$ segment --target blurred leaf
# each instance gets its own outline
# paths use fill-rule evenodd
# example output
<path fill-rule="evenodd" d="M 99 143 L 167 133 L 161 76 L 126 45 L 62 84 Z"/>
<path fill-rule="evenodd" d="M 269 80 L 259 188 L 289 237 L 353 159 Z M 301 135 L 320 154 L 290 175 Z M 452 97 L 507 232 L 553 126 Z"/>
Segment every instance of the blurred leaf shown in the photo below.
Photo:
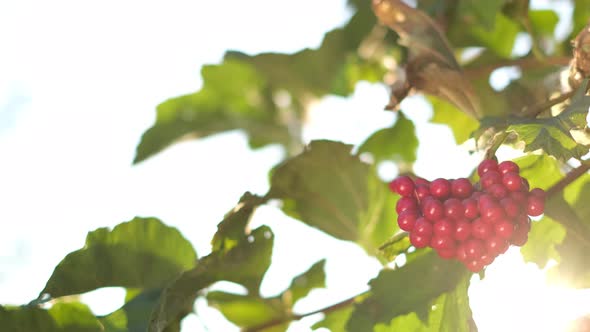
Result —
<path fill-rule="evenodd" d="M 570 132 L 573 129 L 584 129 L 587 125 L 586 118 L 590 104 L 590 96 L 586 96 L 583 88 L 580 88 L 572 98 L 571 102 L 564 111 L 555 116 L 544 118 L 521 118 L 517 117 L 497 118 L 487 118 L 482 121 L 482 128 L 493 127 L 500 130 L 512 131 L 518 134 L 521 140 L 525 142 L 526 146 L 524 151 L 534 151 L 538 149 L 542 149 L 547 153 L 561 160 L 567 160 L 573 158 L 580 158 L 588 152 L 588 147 L 580 144 L 576 142 Z"/>
<path fill-rule="evenodd" d="M 194 266 L 197 256 L 190 242 L 186 240 L 176 228 L 167 226 L 157 219 L 153 218 L 138 218 L 119 224 L 111 231 L 106 228 L 100 228 L 88 234 L 84 248 L 68 254 L 58 265 L 51 276 L 41 294 L 49 294 L 53 297 L 57 297 L 82 293 L 103 287 L 114 286 L 137 288 L 147 288 L 160 287 L 183 271 Z"/>
<path fill-rule="evenodd" d="M 558 163 L 555 159 L 543 154 L 544 155 L 533 155 L 531 154 L 512 160 L 520 166 L 520 175 L 528 180 L 530 188 L 539 188 L 546 190 L 559 181 L 563 176 Z"/>
<path fill-rule="evenodd" d="M 532 227 L 525 245 L 521 248 L 521 252 L 526 262 L 533 262 L 537 264 L 542 270 L 550 259 L 560 262 L 560 258 L 555 246 L 559 244 L 564 240 L 566 233 L 565 228 L 560 224 L 545 216 L 542 220 L 532 223 Z"/>
<path fill-rule="evenodd" d="M 243 238 L 232 248 L 226 252 L 222 251 L 215 251 L 200 260 L 195 268 L 186 271 L 165 288 L 157 307 L 152 314 L 149 328 L 149 332 L 161 332 L 181 313 L 192 304 L 197 293 L 204 288 L 215 282 L 224 280 L 244 285 L 252 295 L 258 294 L 259 287 L 263 277 L 270 264 L 274 237 L 270 229 L 265 226 L 261 226 Z"/>
<path fill-rule="evenodd" d="M 590 174 L 586 173 L 578 179 L 572 183 L 564 189 L 564 197 L 566 201 L 570 204 L 575 212 L 580 218 L 580 220 L 590 227 L 590 204 L 588 204 L 588 197 L 590 197 Z"/>
<path fill-rule="evenodd" d="M 46 310 L 36 307 L 4 307 L 0 306 L 0 326 L 2 331 L 13 332 L 103 332 L 102 326 L 86 305 L 79 303 L 72 302 L 68 303 L 55 303 L 50 309 Z"/>
<path fill-rule="evenodd" d="M 381 253 L 384 257 L 386 261 L 390 262 L 394 260 L 398 256 L 403 253 L 404 253 L 409 249 L 411 245 L 408 234 L 404 232 L 405 233 L 399 233 L 395 235 L 390 239 L 388 240 L 379 248 Z"/>
<path fill-rule="evenodd" d="M 461 144 L 470 138 L 472 134 L 478 127 L 478 122 L 474 118 L 467 115 L 459 110 L 453 105 L 435 97 L 430 97 L 428 98 L 432 105 L 433 109 L 433 117 L 430 122 L 448 125 L 453 133 L 456 143 Z"/>
<path fill-rule="evenodd" d="M 370 296 L 355 306 L 353 313 L 347 324 L 348 332 L 358 332 L 372 331 L 374 326 L 379 323 L 389 323 L 393 318 L 414 312 L 420 317 L 424 317 L 431 309 L 431 302 L 441 295 L 456 288 L 462 279 L 467 277 L 467 271 L 459 262 L 442 260 L 433 252 L 429 252 L 407 263 L 400 268 L 391 270 L 387 269 L 382 270 L 378 276 L 370 282 L 371 291 Z"/>
<path fill-rule="evenodd" d="M 510 1 L 503 0 L 479 1 L 463 0 L 458 2 L 459 4 L 457 10 L 458 15 L 462 15 L 463 20 L 471 22 L 474 24 L 479 24 L 486 30 L 491 31 L 494 29 L 496 22 L 496 14 L 500 12 L 505 3 Z"/>
<path fill-rule="evenodd" d="M 573 28 L 571 36 L 568 40 L 574 39 L 577 34 L 589 23 L 590 19 L 590 0 L 574 0 L 573 24 Z"/>
<path fill-rule="evenodd" d="M 332 332 L 345 332 L 346 323 L 351 315 L 353 308 L 352 306 L 347 306 L 336 310 L 335 310 L 325 314 L 323 319 L 312 326 L 312 330 L 316 330 L 320 328 L 325 328 Z"/>
<path fill-rule="evenodd" d="M 244 329 L 254 329 L 258 331 L 273 332 L 285 331 L 291 322 L 285 318 L 292 316 L 293 305 L 300 299 L 306 296 L 314 288 L 325 287 L 325 275 L 324 270 L 325 260 L 321 260 L 315 264 L 302 274 L 294 278 L 289 288 L 277 296 L 268 298 L 263 298 L 256 294 L 240 295 L 221 292 L 208 292 L 207 299 L 210 305 L 219 309 L 225 317 L 233 323 Z M 279 320 L 287 320 L 285 323 L 261 330 L 259 329 L 262 325 Z"/>
<path fill-rule="evenodd" d="M 290 313 L 279 298 L 264 299 L 257 296 L 249 295 L 239 295 L 216 291 L 207 293 L 207 299 L 210 305 L 220 310 L 223 315 L 230 321 L 240 327 L 244 329 L 256 327 L 269 322 L 285 318 Z M 273 332 L 285 331 L 290 323 L 286 323 L 275 327 L 262 330 L 260 331 Z"/>
<path fill-rule="evenodd" d="M 530 10 L 528 14 L 529 14 L 529 19 L 531 23 L 534 32 L 539 35 L 544 35 L 553 37 L 554 31 L 557 25 L 559 18 L 556 12 L 552 10 Z"/>
<path fill-rule="evenodd" d="M 201 90 L 195 93 L 170 99 L 158 105 L 156 123 L 144 133 L 138 147 L 134 163 L 138 163 L 159 152 L 180 139 L 190 134 L 191 137 L 203 137 L 228 130 L 239 129 L 245 130 L 250 139 L 251 146 L 259 147 L 272 143 L 289 144 L 291 139 L 286 123 L 282 122 L 269 90 L 268 82 L 249 64 L 235 60 L 227 60 L 219 65 L 210 65 L 202 67 L 203 85 Z"/>
<path fill-rule="evenodd" d="M 266 201 L 266 198 L 259 197 L 246 192 L 240 199 L 236 207 L 226 214 L 223 220 L 218 225 L 218 229 L 212 240 L 212 251 L 227 251 L 236 246 L 247 234 L 247 226 L 255 209 Z"/>
<path fill-rule="evenodd" d="M 448 332 L 471 332 L 472 315 L 467 292 L 469 284 L 469 278 L 465 278 L 455 289 L 440 296 L 432 304 L 429 309 L 427 322 L 423 322 L 416 313 L 412 313 L 394 318 L 389 325 L 381 324 L 375 326 L 374 332 L 395 332 L 402 331 L 425 332 L 433 331 Z"/>
<path fill-rule="evenodd" d="M 474 21 L 474 14 L 467 12 L 465 13 L 459 13 L 451 23 L 448 30 L 449 38 L 455 47 L 461 47 L 482 46 L 487 48 L 502 58 L 510 58 L 517 35 L 520 30 L 519 25 L 499 12 L 495 12 L 495 20 L 491 31 L 478 21 Z M 464 28 L 469 25 L 469 29 Z"/>
<path fill-rule="evenodd" d="M 389 193 L 386 185 L 379 180 L 370 166 L 360 161 L 358 157 L 350 154 L 352 146 L 330 141 L 313 141 L 301 154 L 285 161 L 275 169 L 271 178 L 271 189 L 268 197 L 283 199 L 283 212 L 340 239 L 357 242 L 373 255 L 377 253 L 377 247 L 396 231 L 397 226 L 393 221 L 395 217 L 395 202 L 396 196 Z"/>
<path fill-rule="evenodd" d="M 324 259 L 317 262 L 313 265 L 304 273 L 294 278 L 289 288 L 283 293 L 283 297 L 287 297 L 290 298 L 290 303 L 295 304 L 298 300 L 307 296 L 312 289 L 317 288 L 325 288 L 325 280 L 326 276 L 324 270 L 326 260 Z"/>
<path fill-rule="evenodd" d="M 262 75 L 271 86 L 274 91 L 285 90 L 298 99 L 308 96 L 320 97 L 332 91 L 335 81 L 345 65 L 350 55 L 355 55 L 360 44 L 367 36 L 375 25 L 375 18 L 368 6 L 363 5 L 343 28 L 334 29 L 326 34 L 319 49 L 305 49 L 294 54 L 264 53 L 252 56 L 237 52 L 226 52 L 225 60 L 238 59 L 243 62 L 253 65 L 257 72 Z"/>
<path fill-rule="evenodd" d="M 412 121 L 407 118 L 402 112 L 397 112 L 398 117 L 395 123 L 392 127 L 381 129 L 372 134 L 359 148 L 359 153 L 369 152 L 375 160 L 375 164 L 385 160 L 391 160 L 397 162 L 413 163 L 416 159 L 416 151 L 418 147 L 418 139 L 416 136 L 415 127 Z"/>
<path fill-rule="evenodd" d="M 355 87 L 358 82 L 363 81 L 374 83 L 381 83 L 383 80 L 385 75 L 388 71 L 381 58 L 377 59 L 365 59 L 358 56 L 350 56 L 336 77 L 334 81 L 333 87 L 331 92 L 336 95 L 343 96 L 347 96 L 354 92 Z"/>
<path fill-rule="evenodd" d="M 410 85 L 421 91 L 440 97 L 454 104 L 462 111 L 475 116 L 479 113 L 479 102 L 470 83 L 463 74 L 456 60 L 452 49 L 443 32 L 433 20 L 421 11 L 413 8 L 398 0 L 382 0 L 373 2 L 373 9 L 380 21 L 398 33 L 401 39 L 400 43 L 407 47 L 409 52 L 409 58 L 406 68 L 407 79 Z"/>
<path fill-rule="evenodd" d="M 119 309 L 104 317 L 100 317 L 100 321 L 107 332 L 143 332 L 147 331 L 151 314 L 161 295 L 162 289 L 152 289 L 139 294 L 125 304 Z M 180 323 L 183 318 L 192 311 L 192 306 L 187 306 L 186 310 L 180 313 L 175 320 L 164 330 L 167 332 L 176 332 L 180 331 Z"/>

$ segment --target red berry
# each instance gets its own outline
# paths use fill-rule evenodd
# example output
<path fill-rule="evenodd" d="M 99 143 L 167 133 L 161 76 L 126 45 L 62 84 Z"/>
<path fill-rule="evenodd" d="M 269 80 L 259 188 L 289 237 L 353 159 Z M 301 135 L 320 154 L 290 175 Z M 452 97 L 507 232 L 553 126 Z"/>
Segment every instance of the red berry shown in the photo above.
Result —
<path fill-rule="evenodd" d="M 522 179 L 520 175 L 516 173 L 510 172 L 509 173 L 505 173 L 502 178 L 502 183 L 504 187 L 510 191 L 515 192 L 520 190 L 522 186 Z"/>
<path fill-rule="evenodd" d="M 514 225 L 508 221 L 504 220 L 497 222 L 494 226 L 494 230 L 496 235 L 505 239 L 509 239 L 511 238 L 514 231 Z"/>
<path fill-rule="evenodd" d="M 410 242 L 414 247 L 418 248 L 422 248 L 427 247 L 430 243 L 430 238 L 425 236 L 419 235 L 413 232 L 414 233 L 410 233 L 409 240 L 410 238 Z"/>
<path fill-rule="evenodd" d="M 522 246 L 527 242 L 528 238 L 528 230 L 525 228 L 520 228 L 520 227 L 515 229 L 512 236 L 510 240 L 510 243 L 516 246 Z"/>
<path fill-rule="evenodd" d="M 467 257 L 473 259 L 479 259 L 485 252 L 484 246 L 480 240 L 472 239 L 471 239 L 461 244 L 463 245 L 466 252 Z"/>
<path fill-rule="evenodd" d="M 489 253 L 497 256 L 498 255 L 503 253 L 508 249 L 509 245 L 507 241 L 503 238 L 500 237 L 496 235 L 491 237 L 487 239 L 485 244 L 486 250 Z"/>
<path fill-rule="evenodd" d="M 481 256 L 480 261 L 484 266 L 487 266 L 494 262 L 495 256 L 489 254 L 485 254 Z"/>
<path fill-rule="evenodd" d="M 544 200 L 545 200 L 546 196 L 546 192 L 543 189 L 539 188 L 533 188 L 529 193 L 529 195 L 536 196 Z"/>
<path fill-rule="evenodd" d="M 475 273 L 479 272 L 483 269 L 484 265 L 479 259 L 474 259 L 466 262 L 466 266 L 470 271 Z"/>
<path fill-rule="evenodd" d="M 454 225 L 447 219 L 440 219 L 433 224 L 433 232 L 435 235 L 444 236 L 452 236 L 454 232 Z"/>
<path fill-rule="evenodd" d="M 493 171 L 487 171 L 480 179 L 480 183 L 482 187 L 482 188 L 487 190 L 489 188 L 494 184 L 502 183 L 502 177 L 499 172 Z"/>
<path fill-rule="evenodd" d="M 397 221 L 400 229 L 409 232 L 413 230 L 416 221 L 418 217 L 418 214 L 413 210 L 406 210 L 398 215 L 398 219 Z"/>
<path fill-rule="evenodd" d="M 437 249 L 436 251 L 439 256 L 444 259 L 450 259 L 454 258 L 456 254 L 456 250 L 454 249 Z"/>
<path fill-rule="evenodd" d="M 458 199 L 454 198 L 449 198 L 451 199 L 447 199 L 444 203 L 445 215 L 448 218 L 456 220 L 464 217 L 464 211 L 465 210 L 463 204 Z"/>
<path fill-rule="evenodd" d="M 415 185 L 411 178 L 407 176 L 401 176 L 390 182 L 390 186 L 389 186 L 392 191 L 397 193 L 402 196 L 407 197 L 413 196 L 414 192 Z"/>
<path fill-rule="evenodd" d="M 462 203 L 464 208 L 464 215 L 465 217 L 470 219 L 474 219 L 479 215 L 479 211 L 477 201 L 471 198 L 467 198 L 469 199 L 465 199 Z"/>
<path fill-rule="evenodd" d="M 430 190 L 428 185 L 416 185 L 415 190 L 416 196 L 420 202 L 427 198 L 425 197 L 430 197 Z"/>
<path fill-rule="evenodd" d="M 505 161 L 498 164 L 498 170 L 500 174 L 506 174 L 510 172 L 517 173 L 519 173 L 519 166 L 515 163 L 511 161 Z"/>
<path fill-rule="evenodd" d="M 480 219 L 476 219 L 472 224 L 472 230 L 471 228 L 472 236 L 475 238 L 482 239 L 480 240 L 485 240 L 489 238 L 493 235 L 493 231 L 491 226 L 490 225 L 490 224 L 484 222 Z"/>
<path fill-rule="evenodd" d="M 527 194 L 519 191 L 520 192 L 514 192 L 510 193 L 510 198 L 512 198 L 516 203 L 521 204 L 525 203 L 527 200 Z"/>
<path fill-rule="evenodd" d="M 493 205 L 497 205 L 497 203 L 496 199 L 492 196 L 488 194 L 481 194 L 478 199 L 478 207 L 480 210 L 480 211 L 485 207 L 487 207 Z"/>
<path fill-rule="evenodd" d="M 431 182 L 423 178 L 419 177 L 417 177 L 414 181 L 416 185 L 420 185 L 429 186 Z"/>
<path fill-rule="evenodd" d="M 505 198 L 500 201 L 500 205 L 501 205 L 504 211 L 507 216 L 512 218 L 517 216 L 520 212 L 520 207 L 516 202 L 516 201 L 511 198 Z"/>
<path fill-rule="evenodd" d="M 444 199 L 448 197 L 451 193 L 451 183 L 446 179 L 439 178 L 432 181 L 432 182 L 430 186 L 430 193 L 435 197 L 440 199 Z"/>
<path fill-rule="evenodd" d="M 441 218 L 444 214 L 444 207 L 442 203 L 437 200 L 433 199 L 430 200 L 426 201 L 425 201 L 423 206 L 422 213 L 424 217 L 432 221 L 435 221 Z"/>
<path fill-rule="evenodd" d="M 527 200 L 527 214 L 534 217 L 541 215 L 544 211 L 544 199 L 538 196 L 530 195 Z"/>
<path fill-rule="evenodd" d="M 480 177 L 484 174 L 490 171 L 497 171 L 498 164 L 496 160 L 491 159 L 487 159 L 482 161 L 478 167 L 477 172 Z"/>
<path fill-rule="evenodd" d="M 527 192 L 529 191 L 530 187 L 528 180 L 524 178 L 522 178 L 522 191 Z"/>
<path fill-rule="evenodd" d="M 459 221 L 455 224 L 454 231 L 454 236 L 455 240 L 460 241 L 465 241 L 471 237 L 472 228 L 472 224 L 466 221 Z"/>
<path fill-rule="evenodd" d="M 464 245 L 460 245 L 456 248 L 455 255 L 456 257 L 459 261 L 464 262 L 468 260 L 467 253 L 466 253 Z"/>
<path fill-rule="evenodd" d="M 418 218 L 415 223 L 414 228 L 411 233 L 426 237 L 429 239 L 432 237 L 433 231 L 433 226 L 423 218 Z"/>
<path fill-rule="evenodd" d="M 450 236 L 446 236 L 434 235 L 431 240 L 431 247 L 435 249 L 455 249 L 455 243 L 454 239 Z"/>
<path fill-rule="evenodd" d="M 451 191 L 453 196 L 459 198 L 465 198 L 469 197 L 472 193 L 473 191 L 473 187 L 471 183 L 468 179 L 464 178 L 458 178 L 460 179 L 453 180 L 451 183 Z"/>
<path fill-rule="evenodd" d="M 480 214 L 483 221 L 487 223 L 493 223 L 500 219 L 500 218 L 504 217 L 504 211 L 501 206 L 496 203 L 495 204 L 491 204 L 480 209 Z"/>
<path fill-rule="evenodd" d="M 398 201 L 396 205 L 396 212 L 399 214 L 403 212 L 403 211 L 412 210 L 416 210 L 418 209 L 418 205 L 416 200 L 412 197 L 401 197 Z"/>
<path fill-rule="evenodd" d="M 497 199 L 500 199 L 506 197 L 508 194 L 508 190 L 501 184 L 493 184 L 488 188 L 488 192 L 494 197 Z"/>

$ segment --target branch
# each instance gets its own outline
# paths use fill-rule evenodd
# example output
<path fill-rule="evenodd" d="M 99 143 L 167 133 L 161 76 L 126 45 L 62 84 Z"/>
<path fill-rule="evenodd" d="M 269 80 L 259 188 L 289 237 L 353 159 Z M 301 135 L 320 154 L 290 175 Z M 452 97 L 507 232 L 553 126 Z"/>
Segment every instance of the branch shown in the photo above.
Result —
<path fill-rule="evenodd" d="M 302 314 L 295 314 L 279 319 L 273 320 L 255 327 L 249 328 L 244 330 L 244 332 L 257 332 L 262 331 L 271 327 L 277 326 L 286 323 L 302 319 L 302 318 L 320 313 L 326 314 L 344 307 L 347 307 L 355 302 L 357 297 L 358 297 L 363 295 L 367 293 L 365 292 L 345 300 L 318 310 Z"/>
<path fill-rule="evenodd" d="M 556 194 L 561 192 L 563 189 L 583 175 L 590 169 L 590 162 L 584 162 L 582 165 L 574 169 L 570 172 L 566 174 L 567 175 L 547 190 L 547 197 L 550 197 Z"/>
<path fill-rule="evenodd" d="M 473 79 L 481 76 L 488 75 L 495 70 L 502 67 L 513 66 L 517 66 L 523 69 L 532 69 L 545 67 L 549 65 L 554 66 L 568 66 L 572 58 L 568 57 L 556 56 L 558 57 L 548 57 L 541 60 L 534 58 L 526 57 L 528 58 L 520 58 L 512 60 L 505 60 L 496 62 L 496 63 L 474 67 L 468 67 L 463 69 L 465 74 L 469 77 Z"/>
<path fill-rule="evenodd" d="M 561 103 L 572 97 L 575 94 L 576 90 L 572 90 L 567 92 L 563 93 L 558 96 L 542 102 L 535 104 L 530 107 L 525 107 L 520 114 L 521 116 L 530 117 L 535 117 L 545 110 L 553 106 Z"/>

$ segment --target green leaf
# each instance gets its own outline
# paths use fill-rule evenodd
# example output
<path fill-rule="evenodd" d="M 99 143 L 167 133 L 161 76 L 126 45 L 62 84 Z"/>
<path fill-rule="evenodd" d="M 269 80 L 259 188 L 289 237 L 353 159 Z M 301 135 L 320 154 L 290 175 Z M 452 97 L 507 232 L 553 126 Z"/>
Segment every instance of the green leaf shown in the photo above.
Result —
<path fill-rule="evenodd" d="M 357 242 L 371 254 L 377 254 L 377 248 L 391 235 L 397 230 L 397 225 L 390 220 L 395 220 L 395 196 L 388 192 L 387 186 L 378 179 L 373 169 L 368 165 L 360 161 L 358 157 L 350 154 L 352 146 L 330 141 L 312 141 L 303 153 L 285 161 L 276 168 L 272 175 L 269 197 L 283 199 L 283 212 L 340 239 Z"/>
<path fill-rule="evenodd" d="M 290 144 L 291 137 L 288 131 L 287 124 L 281 122 L 278 109 L 274 103 L 266 80 L 255 69 L 252 65 L 235 60 L 227 60 L 221 65 L 210 65 L 202 67 L 203 85 L 201 90 L 195 93 L 170 99 L 158 105 L 156 123 L 144 133 L 138 147 L 134 163 L 138 163 L 159 152 L 184 137 L 203 137 L 225 131 L 236 129 L 243 129 L 249 137 L 251 146 L 260 147 L 271 143 Z"/>
<path fill-rule="evenodd" d="M 101 323 L 107 332 L 139 332 L 147 331 L 151 314 L 159 299 L 163 289 L 152 289 L 139 294 L 125 304 L 119 309 L 106 316 L 100 318 Z M 192 311 L 192 307 L 188 306 L 185 311 L 180 313 L 175 320 L 166 328 L 166 332 L 180 331 L 180 323 L 183 318 Z"/>
<path fill-rule="evenodd" d="M 362 6 L 343 28 L 334 29 L 326 34 L 319 49 L 305 49 L 293 54 L 265 53 L 252 56 L 237 52 L 230 52 L 226 53 L 225 59 L 236 59 L 252 65 L 271 86 L 273 90 L 286 90 L 297 99 L 311 96 L 320 97 L 331 92 L 336 85 L 334 84 L 350 57 L 356 55 L 357 49 L 373 28 L 375 24 L 375 18 L 368 6 Z"/>
<path fill-rule="evenodd" d="M 580 88 L 572 98 L 571 102 L 564 111 L 555 116 L 544 118 L 533 118 L 533 119 L 518 117 L 496 118 L 489 118 L 482 121 L 483 130 L 487 127 L 494 127 L 499 130 L 506 128 L 506 131 L 511 131 L 517 133 L 520 139 L 524 141 L 526 145 L 524 151 L 533 151 L 538 149 L 542 149 L 547 153 L 561 160 L 567 160 L 573 158 L 580 158 L 588 152 L 588 147 L 580 144 L 574 140 L 570 130 L 575 129 L 584 129 L 587 125 L 586 118 L 590 104 L 590 96 L 586 96 L 583 88 Z M 588 81 L 586 80 L 581 86 L 585 86 Z"/>
<path fill-rule="evenodd" d="M 415 312 L 422 317 L 431 310 L 431 302 L 441 295 L 456 288 L 460 281 L 467 276 L 467 271 L 459 262 L 442 260 L 433 252 L 428 252 L 407 263 L 399 269 L 383 269 L 376 279 L 370 281 L 371 295 L 355 306 L 353 313 L 347 324 L 347 331 L 352 332 L 372 331 L 374 326 L 379 323 L 389 323 L 393 318 Z"/>
<path fill-rule="evenodd" d="M 359 153 L 369 152 L 373 157 L 376 164 L 385 160 L 391 160 L 397 162 L 413 163 L 416 159 L 416 151 L 418 147 L 418 140 L 416 136 L 415 127 L 412 121 L 407 118 L 402 112 L 397 112 L 398 116 L 395 124 L 391 127 L 379 130 L 372 134 L 359 148 Z"/>
<path fill-rule="evenodd" d="M 562 243 L 566 235 L 566 231 L 564 227 L 550 218 L 545 216 L 543 219 L 537 222 L 533 222 L 531 230 L 528 236 L 528 240 L 525 245 L 521 248 L 521 252 L 525 261 L 536 263 L 541 269 L 545 267 L 550 258 L 560 262 L 560 257 L 556 249 L 556 245 Z"/>
<path fill-rule="evenodd" d="M 482 26 L 482 28 L 489 31 L 493 31 L 496 23 L 496 15 L 502 8 L 507 1 L 508 0 L 492 0 L 490 1 L 459 1 L 459 5 L 457 11 L 457 15 L 461 15 L 463 20 L 471 22 Z"/>
<path fill-rule="evenodd" d="M 574 39 L 577 34 L 589 23 L 590 13 L 590 0 L 574 0 L 574 6 L 575 4 L 573 15 L 573 27 L 572 34 L 568 40 Z"/>
<path fill-rule="evenodd" d="M 531 10 L 528 12 L 530 21 L 533 31 L 538 35 L 543 35 L 553 37 L 554 31 L 557 25 L 559 18 L 556 12 L 552 10 Z"/>
<path fill-rule="evenodd" d="M 304 273 L 294 278 L 290 286 L 283 294 L 283 298 L 288 294 L 290 298 L 290 303 L 295 304 L 299 299 L 303 298 L 309 294 L 309 292 L 315 288 L 325 288 L 325 280 L 326 276 L 324 271 L 325 259 L 324 259 L 317 262 L 313 265 Z"/>
<path fill-rule="evenodd" d="M 464 278 L 464 280 L 452 291 L 443 294 L 434 301 L 429 309 L 427 322 L 423 322 L 416 313 L 412 313 L 394 318 L 389 325 L 380 324 L 375 327 L 374 332 L 393 332 L 402 331 L 425 332 L 433 331 L 448 332 L 470 332 L 473 325 L 472 315 L 467 292 L 469 284 L 469 278 Z"/>
<path fill-rule="evenodd" d="M 332 332 L 345 332 L 346 324 L 353 310 L 353 306 L 347 306 L 336 310 L 332 311 L 326 314 L 322 320 L 316 323 L 312 326 L 312 330 L 316 330 L 320 328 L 325 328 Z"/>
<path fill-rule="evenodd" d="M 364 59 L 357 55 L 349 57 L 345 64 L 336 77 L 333 83 L 332 93 L 341 96 L 347 96 L 354 92 L 357 82 L 364 81 L 374 83 L 381 83 L 389 70 L 384 65 L 382 59 Z"/>
<path fill-rule="evenodd" d="M 456 47 L 482 46 L 487 48 L 492 51 L 497 55 L 503 58 L 510 58 L 517 35 L 520 30 L 519 25 L 500 12 L 495 12 L 494 28 L 490 31 L 483 25 L 474 20 L 474 15 L 470 13 L 465 13 L 457 17 L 450 25 L 448 33 L 450 39 Z M 469 29 L 465 29 L 465 26 L 469 26 Z"/>
<path fill-rule="evenodd" d="M 253 328 L 275 320 L 279 320 L 285 318 L 290 312 L 279 298 L 264 299 L 257 296 L 249 295 L 239 295 L 216 291 L 216 292 L 208 292 L 207 299 L 210 305 L 220 310 L 223 315 L 231 322 L 242 328 Z M 285 331 L 290 323 L 285 323 L 270 329 L 261 330 L 266 332 Z"/>
<path fill-rule="evenodd" d="M 539 188 L 546 190 L 559 181 L 563 176 L 558 162 L 552 157 L 545 155 L 528 155 L 513 160 L 520 168 L 519 174 L 529 182 L 530 188 Z"/>
<path fill-rule="evenodd" d="M 259 197 L 246 192 L 240 199 L 239 203 L 230 212 L 226 214 L 224 219 L 218 224 L 218 229 L 212 240 L 212 251 L 226 251 L 234 247 L 246 236 L 247 228 L 253 213 L 257 207 L 265 202 L 266 198 Z"/>
<path fill-rule="evenodd" d="M 452 131 L 457 144 L 461 144 L 470 138 L 472 134 L 478 127 L 478 122 L 472 117 L 462 112 L 453 105 L 435 97 L 430 97 L 428 98 L 432 105 L 434 114 L 430 122 L 448 125 Z"/>
<path fill-rule="evenodd" d="M 479 101 L 469 81 L 462 72 L 456 60 L 452 49 L 444 33 L 433 19 L 420 10 L 411 7 L 399 0 L 373 1 L 373 10 L 381 22 L 397 32 L 401 39 L 400 44 L 406 46 L 409 54 L 407 64 L 405 68 L 408 83 L 412 87 L 429 94 L 437 96 L 455 105 L 464 112 L 476 116 L 480 111 Z"/>
<path fill-rule="evenodd" d="M 226 252 L 222 251 L 215 251 L 200 260 L 195 268 L 186 271 L 166 287 L 157 306 L 151 316 L 149 332 L 161 332 L 181 313 L 194 302 L 195 297 L 199 291 L 215 282 L 223 280 L 237 283 L 245 286 L 251 294 L 258 294 L 259 287 L 263 277 L 270 264 L 274 237 L 270 229 L 265 226 L 261 226 L 243 238 L 233 247 Z"/>
<path fill-rule="evenodd" d="M 84 247 L 67 255 L 58 265 L 41 293 L 57 297 L 82 293 L 103 287 L 116 286 L 135 288 L 147 288 L 160 287 L 184 270 L 194 266 L 197 256 L 192 246 L 176 228 L 167 226 L 157 219 L 153 218 L 138 218 L 119 224 L 111 231 L 106 228 L 101 228 L 89 233 Z"/>
<path fill-rule="evenodd" d="M 409 233 L 399 233 L 394 236 L 386 242 L 379 248 L 386 261 L 390 262 L 394 260 L 398 256 L 403 253 L 407 252 L 411 245 L 408 234 Z"/>
<path fill-rule="evenodd" d="M 564 197 L 566 201 L 570 204 L 575 212 L 579 217 L 581 221 L 585 223 L 590 228 L 590 204 L 588 204 L 588 197 L 590 197 L 590 174 L 586 173 L 579 178 L 564 189 Z"/>
<path fill-rule="evenodd" d="M 9 308 L 0 306 L 0 324 L 2 331 L 19 332 L 103 332 L 102 326 L 86 305 L 74 302 L 68 303 L 56 303 L 48 310 L 35 307 L 15 307 Z"/>

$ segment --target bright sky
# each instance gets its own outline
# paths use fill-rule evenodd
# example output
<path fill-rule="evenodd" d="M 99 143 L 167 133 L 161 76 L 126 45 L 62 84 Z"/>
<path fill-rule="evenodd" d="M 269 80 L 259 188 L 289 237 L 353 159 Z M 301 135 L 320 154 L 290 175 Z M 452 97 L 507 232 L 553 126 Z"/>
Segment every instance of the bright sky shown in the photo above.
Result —
<path fill-rule="evenodd" d="M 23 304 L 36 297 L 56 264 L 68 253 L 81 247 L 87 231 L 104 226 L 112 226 L 137 216 L 155 216 L 180 229 L 202 256 L 209 252 L 209 241 L 224 213 L 231 209 L 245 190 L 263 194 L 267 189 L 267 171 L 284 156 L 277 146 L 250 152 L 242 133 L 233 132 L 177 145 L 138 166 L 130 166 L 141 133 L 153 123 L 156 105 L 167 98 L 197 90 L 200 86 L 199 68 L 205 63 L 217 63 L 227 48 L 253 53 L 265 51 L 291 52 L 306 47 L 318 47 L 324 32 L 344 23 L 349 15 L 343 0 L 304 0 L 295 2 L 262 0 L 242 1 L 111 1 L 91 2 L 59 1 L 38 1 L 0 2 L 0 224 L 0 303 Z M 274 207 L 262 207 L 256 214 L 254 224 L 270 224 L 276 236 L 273 263 L 261 288 L 264 295 L 274 295 L 289 285 L 292 278 L 320 259 L 327 258 L 328 288 L 315 291 L 294 309 L 305 312 L 340 301 L 366 289 L 368 280 L 377 274 L 381 266 L 354 244 L 336 240 L 287 217 Z M 486 280 L 471 287 L 472 305 L 481 331 L 522 331 L 524 326 L 536 331 L 553 331 L 550 313 L 569 301 L 565 292 L 539 293 L 543 286 L 542 275 L 530 264 L 524 265 L 516 252 L 490 267 Z M 313 107 L 304 139 L 327 138 L 357 144 L 376 129 L 390 125 L 395 115 L 381 110 L 388 99 L 386 90 L 378 85 L 359 84 L 352 99 L 330 97 Z M 429 178 L 466 176 L 481 157 L 455 145 L 447 128 L 426 123 L 432 113 L 421 99 L 415 97 L 404 104 L 422 138 L 416 171 Z M 204 331 L 203 324 L 213 331 L 238 331 L 200 300 L 196 305 L 200 317 L 192 316 L 185 320 L 186 331 Z M 85 297 L 97 314 L 105 314 L 122 304 L 122 290 L 101 290 Z M 307 330 L 310 323 L 321 318 L 317 316 L 293 324 L 290 331 Z M 395 167 L 383 167 L 380 174 L 387 179 L 395 176 Z M 540 309 L 526 315 L 529 306 Z"/>

